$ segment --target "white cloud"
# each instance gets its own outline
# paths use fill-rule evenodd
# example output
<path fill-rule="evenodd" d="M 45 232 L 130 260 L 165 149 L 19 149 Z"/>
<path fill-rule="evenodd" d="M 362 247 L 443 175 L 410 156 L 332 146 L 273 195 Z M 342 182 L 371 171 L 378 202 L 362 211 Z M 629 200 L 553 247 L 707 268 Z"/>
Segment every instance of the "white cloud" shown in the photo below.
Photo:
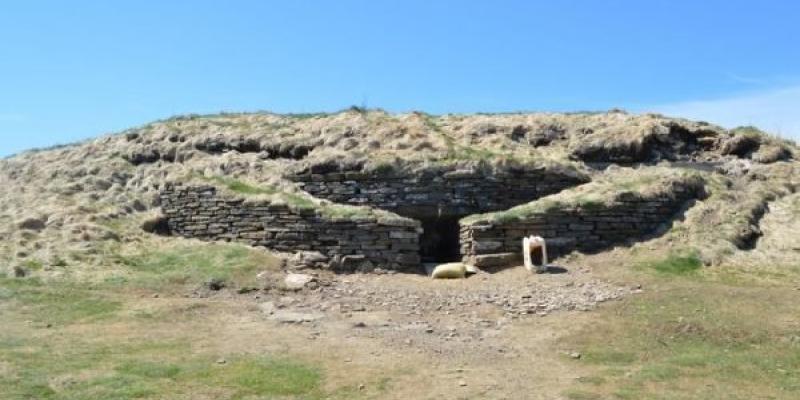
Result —
<path fill-rule="evenodd" d="M 743 125 L 752 125 L 768 132 L 795 139 L 800 139 L 800 86 L 793 86 L 784 88 L 735 96 L 727 98 L 691 101 L 648 107 L 645 111 L 654 111 L 667 115 L 711 122 L 730 128 Z"/>

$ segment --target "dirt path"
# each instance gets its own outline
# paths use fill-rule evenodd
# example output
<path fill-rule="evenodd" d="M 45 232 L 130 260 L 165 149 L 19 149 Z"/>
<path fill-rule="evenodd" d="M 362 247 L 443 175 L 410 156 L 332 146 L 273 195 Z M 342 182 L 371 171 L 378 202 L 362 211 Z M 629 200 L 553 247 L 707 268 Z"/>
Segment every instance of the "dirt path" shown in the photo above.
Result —
<path fill-rule="evenodd" d="M 568 349 L 557 349 L 556 339 L 580 318 L 584 311 L 594 309 L 598 303 L 618 298 L 629 293 L 628 289 L 597 280 L 585 269 L 574 267 L 561 274 L 533 275 L 521 268 L 513 268 L 494 274 L 478 275 L 467 280 L 437 281 L 417 276 L 352 276 L 332 287 L 333 298 L 339 301 L 339 313 L 329 314 L 328 322 L 320 325 L 320 332 L 336 342 L 345 339 L 355 344 L 367 339 L 381 349 L 392 348 L 403 354 L 415 354 L 425 366 L 421 371 L 427 386 L 409 385 L 397 393 L 398 398 L 557 398 L 565 383 L 577 377 L 563 362 Z M 311 295 L 311 301 L 331 301 L 323 294 L 322 298 Z"/>
<path fill-rule="evenodd" d="M 211 301 L 202 313 L 178 324 L 165 325 L 161 334 L 170 336 L 179 331 L 181 338 L 191 340 L 195 352 L 209 352 L 230 357 L 240 354 L 267 354 L 299 358 L 322 368 L 329 383 L 338 387 L 363 385 L 364 398 L 401 399 L 470 399 L 479 398 L 502 399 L 559 399 L 562 391 L 581 375 L 574 364 L 568 362 L 568 349 L 559 349 L 557 341 L 561 334 L 588 322 L 587 315 L 576 311 L 558 313 L 545 317 L 534 317 L 519 321 L 493 333 L 472 344 L 458 344 L 462 351 L 455 351 L 450 345 L 438 349 L 424 337 L 429 334 L 423 331 L 408 333 L 409 341 L 398 341 L 396 336 L 390 333 L 361 328 L 352 321 L 393 320 L 398 314 L 373 312 L 365 313 L 357 318 L 330 315 L 313 323 L 294 324 L 274 321 L 257 309 L 236 300 Z M 187 304 L 183 299 L 147 299 L 142 305 L 168 310 L 174 307 L 185 311 Z"/>
<path fill-rule="evenodd" d="M 436 340 L 424 340 L 430 334 L 423 331 L 405 332 L 410 341 L 401 341 L 390 331 L 360 327 L 362 321 L 392 321 L 402 317 L 394 312 L 365 312 L 357 316 L 329 314 L 312 323 L 286 323 L 273 320 L 253 303 L 239 299 L 196 299 L 176 297 L 157 298 L 139 297 L 125 304 L 124 314 L 134 315 L 146 312 L 157 316 L 157 322 L 142 324 L 127 319 L 102 326 L 104 342 L 117 340 L 162 342 L 189 341 L 192 354 L 213 354 L 222 359 L 233 359 L 240 355 L 265 355 L 296 359 L 318 367 L 324 372 L 327 389 L 332 391 L 344 387 L 361 387 L 359 398 L 402 399 L 560 399 L 560 393 L 581 375 L 565 354 L 571 349 L 558 349 L 557 339 L 565 332 L 588 322 L 589 313 L 573 312 L 558 312 L 546 317 L 532 317 L 518 320 L 473 342 L 447 346 L 447 340 L 440 340 L 442 348 L 436 349 Z M 68 337 L 96 335 L 98 324 L 82 324 L 66 327 L 62 334 Z"/>
<path fill-rule="evenodd" d="M 296 292 L 276 291 L 241 294 L 232 291 L 206 292 L 197 298 L 143 297 L 130 306 L 137 312 L 151 312 L 169 321 L 143 334 L 172 336 L 190 340 L 194 352 L 233 356 L 237 354 L 269 354 L 301 359 L 321 367 L 330 383 L 336 387 L 364 385 L 361 394 L 366 398 L 413 399 L 559 399 L 561 392 L 579 377 L 580 373 L 568 355 L 572 350 L 559 348 L 557 342 L 563 333 L 589 322 L 591 312 L 598 304 L 630 294 L 629 288 L 596 279 L 588 270 L 573 266 L 560 274 L 535 275 L 519 268 L 452 281 L 434 281 L 426 277 L 411 275 L 352 275 L 335 277 L 316 289 Z"/>

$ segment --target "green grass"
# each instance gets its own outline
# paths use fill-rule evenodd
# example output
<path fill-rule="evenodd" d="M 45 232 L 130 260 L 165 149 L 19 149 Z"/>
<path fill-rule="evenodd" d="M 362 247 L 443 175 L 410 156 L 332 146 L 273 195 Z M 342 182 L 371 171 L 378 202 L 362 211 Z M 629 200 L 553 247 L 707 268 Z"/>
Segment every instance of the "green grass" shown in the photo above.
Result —
<path fill-rule="evenodd" d="M 757 140 L 763 144 L 771 143 L 776 145 L 794 147 L 798 146 L 793 139 L 788 138 L 772 133 L 766 132 L 754 126 L 740 126 L 730 130 L 730 132 L 735 135 L 739 135 L 748 137 Z"/>
<path fill-rule="evenodd" d="M 564 393 L 566 397 L 571 400 L 601 400 L 604 399 L 597 394 L 580 390 L 569 390 Z"/>
<path fill-rule="evenodd" d="M 269 189 L 261 188 L 249 185 L 239 181 L 235 181 L 228 184 L 227 187 L 231 190 L 238 193 L 249 194 L 271 194 L 275 192 Z"/>
<path fill-rule="evenodd" d="M 300 195 L 292 193 L 282 193 L 281 199 L 285 201 L 289 205 L 297 209 L 313 209 L 319 207 L 312 200 L 307 197 Z"/>
<path fill-rule="evenodd" d="M 10 373 L 0 376 L 0 390 L 3 399 L 66 399 L 145 399 L 190 398 L 194 395 L 206 393 L 214 398 L 229 399 L 274 398 L 322 398 L 321 388 L 322 374 L 316 369 L 291 360 L 253 355 L 235 357 L 224 364 L 219 364 L 209 354 L 193 354 L 187 342 L 138 341 L 131 343 L 123 337 L 114 339 L 104 338 L 107 343 L 97 343 L 75 337 L 53 339 L 56 343 L 23 339 L 0 341 L 0 358 Z"/>
<path fill-rule="evenodd" d="M 108 280 L 118 284 L 126 283 L 156 289 L 187 285 L 197 285 L 212 279 L 220 279 L 233 286 L 240 287 L 255 285 L 256 275 L 260 270 L 277 268 L 278 259 L 268 254 L 241 245 L 231 244 L 208 244 L 202 243 L 157 250 L 143 249 L 132 255 L 120 255 L 117 260 L 131 271 L 130 278 L 112 278 Z"/>
<path fill-rule="evenodd" d="M 762 131 L 756 127 L 752 126 L 738 126 L 740 127 L 733 128 L 730 132 L 735 135 L 748 136 L 757 139 L 761 138 L 762 136 L 766 136 L 766 133 Z"/>
<path fill-rule="evenodd" d="M 9 159 L 21 155 L 28 153 L 29 154 L 33 154 L 50 151 L 66 149 L 77 147 L 88 142 L 90 140 L 82 140 L 74 142 L 67 143 L 63 143 L 42 147 L 33 148 L 16 153 L 11 154 L 6 156 L 0 157 L 0 159 Z"/>
<path fill-rule="evenodd" d="M 32 259 L 28 259 L 21 262 L 21 266 L 25 269 L 29 270 L 30 271 L 37 271 L 41 270 L 44 266 L 44 265 L 40 260 Z"/>
<path fill-rule="evenodd" d="M 384 161 L 378 163 L 372 167 L 372 171 L 371 172 L 378 176 L 389 176 L 393 175 L 401 169 L 393 162 L 389 161 Z"/>
<path fill-rule="evenodd" d="M 319 394 L 319 387 L 322 376 L 319 371 L 299 363 L 285 360 L 262 358 L 242 358 L 229 363 L 223 367 L 213 369 L 205 368 L 192 375 L 192 379 L 208 382 L 213 386 L 232 387 L 233 393 L 232 398 L 236 399 L 254 396 L 294 396 Z"/>
<path fill-rule="evenodd" d="M 667 275 L 687 275 L 694 274 L 702 268 L 703 264 L 697 252 L 693 250 L 687 250 L 679 252 L 674 252 L 662 259 L 644 264 L 645 268 L 649 268 L 659 273 Z"/>
<path fill-rule="evenodd" d="M 254 186 L 238 180 L 231 178 L 219 176 L 208 178 L 202 176 L 202 179 L 213 182 L 225 187 L 233 192 L 247 195 L 274 194 L 278 192 L 277 188 L 272 187 Z"/>
<path fill-rule="evenodd" d="M 34 278 L 21 279 L 9 278 L 0 278 L 0 304 L 13 303 L 15 307 L 30 313 L 34 322 L 60 325 L 81 322 L 92 321 L 109 317 L 119 310 L 121 304 L 109 296 L 88 284 L 84 285 L 66 282 L 44 282 Z"/>
<path fill-rule="evenodd" d="M 224 354 L 225 363 L 217 362 L 223 356 L 196 342 L 203 341 L 213 325 L 204 325 L 203 332 L 187 331 L 185 327 L 173 327 L 177 320 L 162 321 L 133 319 L 127 314 L 118 312 L 121 304 L 109 302 L 103 298 L 113 296 L 93 287 L 54 282 L 45 283 L 31 279 L 2 279 L 0 283 L 0 313 L 3 317 L 0 333 L 0 396 L 3 400 L 168 399 L 210 398 L 219 399 L 343 399 L 360 398 L 366 395 L 355 386 L 341 386 L 330 392 L 323 390 L 324 374 L 319 368 L 288 356 L 254 353 Z M 370 393 L 385 392 L 388 380 L 380 379 Z M 69 322 L 75 325 L 43 325 L 30 322 L 52 321 L 55 314 L 63 324 Z M 125 290 L 114 290 L 114 295 L 123 300 L 127 299 Z M 164 266 L 162 262 L 153 262 L 150 267 Z"/>
<path fill-rule="evenodd" d="M 507 157 L 511 157 L 511 154 L 506 155 L 502 155 L 493 151 L 483 148 L 479 148 L 472 146 L 467 146 L 459 145 L 451 149 L 450 149 L 444 159 L 461 160 L 489 160 L 503 156 Z"/>
<path fill-rule="evenodd" d="M 560 208 L 566 207 L 567 205 L 551 197 L 552 198 L 545 198 L 508 209 L 504 211 L 481 214 L 476 214 L 463 218 L 460 222 L 463 224 L 470 224 L 479 221 L 487 221 L 499 223 L 507 223 L 522 220 Z"/>
<path fill-rule="evenodd" d="M 513 153 L 503 154 L 485 148 L 459 144 L 453 137 L 444 132 L 439 124 L 439 117 L 424 113 L 418 113 L 421 117 L 426 127 L 432 132 L 440 136 L 445 141 L 447 148 L 446 154 L 442 157 L 441 161 L 447 162 L 449 161 L 474 160 L 478 161 L 495 159 L 501 157 L 513 158 Z"/>
<path fill-rule="evenodd" d="M 135 362 L 129 361 L 123 363 L 115 368 L 115 371 L 122 374 L 154 379 L 173 379 L 181 373 L 181 367 L 170 363 L 143 361 Z"/>
<path fill-rule="evenodd" d="M 570 399 L 793 399 L 800 398 L 800 354 L 800 333 L 791 322 L 796 315 L 790 291 L 731 287 L 707 281 L 695 285 L 683 280 L 680 287 L 670 287 L 631 299 L 614 308 L 603 310 L 592 325 L 567 335 L 561 344 L 581 352 L 583 356 L 580 360 L 572 360 L 593 372 L 564 393 Z"/>
<path fill-rule="evenodd" d="M 324 216 L 331 218 L 337 218 L 342 219 L 371 216 L 375 215 L 376 211 L 368 207 L 363 207 L 335 204 L 317 204 L 308 197 L 303 195 L 289 192 L 283 192 L 276 188 L 271 186 L 254 186 L 238 180 L 230 178 L 217 176 L 218 177 L 207 178 L 203 177 L 202 180 L 211 181 L 225 187 L 233 192 L 245 195 L 276 195 L 276 199 L 284 202 L 293 209 L 308 210 L 316 209 Z"/>
<path fill-rule="evenodd" d="M 218 364 L 219 355 L 193 347 L 193 333 L 168 330 L 168 337 L 164 337 L 164 325 L 175 321 L 130 320 L 128 314 L 120 313 L 127 291 L 71 282 L 2 278 L 0 282 L 0 313 L 3 317 L 0 333 L 0 398 L 10 400 L 35 399 L 40 400 L 119 399 L 211 398 L 228 399 L 282 398 L 318 399 L 330 396 L 321 390 L 323 375 L 317 368 L 286 358 L 255 354 L 229 355 L 226 363 Z M 186 259 L 174 258 L 175 254 L 153 256 L 139 263 L 142 272 L 173 268 L 174 260 L 200 261 L 200 254 L 194 252 Z M 248 256 L 233 249 L 226 249 L 212 255 L 216 261 L 226 260 L 240 266 L 244 265 Z M 140 330 L 129 328 L 115 329 L 115 324 L 134 323 L 138 328 L 147 323 L 151 327 Z M 204 267 L 213 267 L 211 262 Z"/>
<path fill-rule="evenodd" d="M 603 178 L 524 204 L 503 211 L 472 215 L 461 220 L 465 225 L 481 221 L 505 223 L 527 219 L 557 209 L 570 210 L 576 208 L 595 211 L 614 206 L 624 194 L 646 195 L 651 198 L 657 198 L 670 195 L 668 187 L 677 184 L 687 187 L 698 187 L 703 185 L 704 179 L 701 174 L 693 171 L 676 171 L 663 168 L 654 167 L 639 170 L 634 173 L 625 173 Z"/>
<path fill-rule="evenodd" d="M 324 112 L 318 112 L 314 113 L 294 113 L 284 114 L 286 117 L 294 119 L 302 120 L 320 118 L 328 117 L 334 114 Z"/>

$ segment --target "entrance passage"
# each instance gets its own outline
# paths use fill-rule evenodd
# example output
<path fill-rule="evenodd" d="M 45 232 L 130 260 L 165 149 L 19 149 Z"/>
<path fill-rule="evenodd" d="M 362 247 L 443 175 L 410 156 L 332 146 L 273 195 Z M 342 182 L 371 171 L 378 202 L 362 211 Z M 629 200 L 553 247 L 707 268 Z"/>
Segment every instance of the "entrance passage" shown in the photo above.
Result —
<path fill-rule="evenodd" d="M 460 230 L 458 222 L 460 218 L 459 216 L 442 216 L 431 218 L 420 218 L 422 223 L 423 233 L 420 238 L 421 258 L 423 263 L 439 263 L 460 261 L 461 257 L 460 252 Z"/>

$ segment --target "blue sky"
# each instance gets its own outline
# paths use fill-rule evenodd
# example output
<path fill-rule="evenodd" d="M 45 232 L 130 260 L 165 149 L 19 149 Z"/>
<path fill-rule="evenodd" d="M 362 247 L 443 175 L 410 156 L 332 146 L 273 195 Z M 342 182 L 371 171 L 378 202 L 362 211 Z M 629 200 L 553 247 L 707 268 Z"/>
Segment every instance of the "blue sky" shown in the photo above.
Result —
<path fill-rule="evenodd" d="M 611 1 L 357 1 L 353 0 L 323 1 L 27 1 L 5 1 L 0 17 L 0 155 L 100 135 L 179 113 L 266 110 L 281 112 L 332 111 L 356 104 L 396 111 L 423 110 L 431 113 L 534 110 L 554 111 L 599 110 L 620 107 L 635 111 L 664 111 L 728 125 L 757 124 L 778 134 L 800 137 L 800 1 Z"/>

